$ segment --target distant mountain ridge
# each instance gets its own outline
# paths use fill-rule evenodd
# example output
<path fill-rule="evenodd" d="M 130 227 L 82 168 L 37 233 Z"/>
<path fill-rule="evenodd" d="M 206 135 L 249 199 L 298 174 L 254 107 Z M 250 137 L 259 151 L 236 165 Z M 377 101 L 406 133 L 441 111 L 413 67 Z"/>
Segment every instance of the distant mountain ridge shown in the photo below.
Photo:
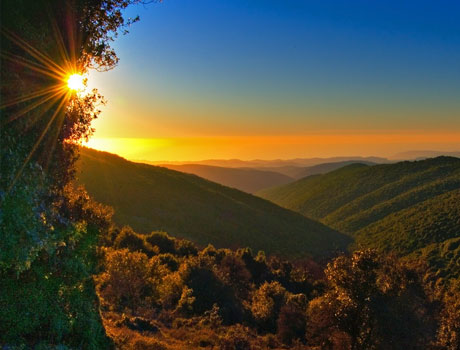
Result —
<path fill-rule="evenodd" d="M 167 164 L 163 165 L 161 164 L 158 166 L 163 166 L 169 169 L 197 175 L 208 180 L 230 187 L 235 188 L 250 193 L 254 193 L 260 190 L 267 188 L 285 184 L 294 181 L 294 178 L 288 176 L 277 172 L 250 168 L 229 168 L 206 165 L 198 164 L 191 164 L 175 165 Z"/>
<path fill-rule="evenodd" d="M 437 157 L 442 156 L 456 157 L 460 157 L 460 151 L 444 151 L 424 150 L 419 150 L 415 151 L 411 151 L 401 152 L 396 154 L 391 157 L 391 159 L 400 160 L 421 160 L 429 158 Z"/>
<path fill-rule="evenodd" d="M 296 174 L 296 178 L 298 179 L 313 175 L 324 174 L 335 170 L 348 165 L 355 164 L 374 165 L 377 163 L 368 161 L 360 160 L 349 160 L 345 161 L 336 162 L 328 163 L 323 163 L 316 165 L 304 168 Z"/>
<path fill-rule="evenodd" d="M 352 160 L 360 162 L 385 163 L 391 162 L 387 158 L 377 157 L 347 156 L 340 156 L 340 157 L 318 158 L 320 157 L 310 158 L 283 159 L 267 160 L 251 160 L 229 159 L 215 159 L 196 161 L 157 161 L 137 160 L 135 161 L 153 165 L 173 165 L 196 164 L 234 168 L 243 168 L 247 167 L 252 168 L 263 168 L 267 167 L 271 168 L 276 167 L 287 167 L 291 166 L 298 167 L 303 167 L 312 166 L 325 163 L 332 163 Z"/>
<path fill-rule="evenodd" d="M 162 230 L 176 236 L 189 239 L 201 245 L 213 244 L 218 247 L 250 247 L 255 250 L 263 250 L 267 252 L 292 257 L 300 257 L 309 255 L 322 256 L 330 254 L 337 250 L 344 250 L 351 241 L 350 238 L 320 223 L 288 210 L 255 196 L 208 181 L 197 176 L 183 173 L 161 167 L 131 162 L 112 154 L 83 148 L 78 165 L 78 180 L 97 201 L 113 206 L 115 210 L 114 221 L 120 225 L 130 225 L 137 231 L 145 233 L 156 230 Z"/>
<path fill-rule="evenodd" d="M 255 193 L 261 190 L 286 184 L 307 176 L 326 173 L 335 170 L 344 166 L 357 163 L 369 165 L 373 165 L 377 163 L 367 161 L 351 160 L 338 162 L 328 163 L 324 163 L 308 167 L 286 166 L 282 167 L 236 168 L 222 167 L 198 164 L 183 164 L 179 165 L 167 164 L 160 164 L 157 166 L 162 166 L 174 170 L 197 175 L 214 182 L 250 193 Z"/>

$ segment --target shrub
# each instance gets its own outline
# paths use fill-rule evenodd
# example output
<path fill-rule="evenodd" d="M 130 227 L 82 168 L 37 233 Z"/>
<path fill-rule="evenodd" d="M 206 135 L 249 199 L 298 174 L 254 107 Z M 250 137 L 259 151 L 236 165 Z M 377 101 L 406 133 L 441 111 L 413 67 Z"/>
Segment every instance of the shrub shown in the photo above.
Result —
<path fill-rule="evenodd" d="M 172 272 L 177 271 L 180 265 L 180 263 L 177 258 L 173 255 L 169 253 L 165 254 L 159 254 L 157 257 L 158 260 L 160 264 L 167 266 L 169 270 L 174 271 Z"/>
<path fill-rule="evenodd" d="M 160 253 L 164 254 L 167 253 L 174 254 L 176 253 L 175 244 L 175 240 L 168 235 L 167 233 L 163 232 L 152 232 L 145 237 L 146 242 L 148 242 L 151 246 L 156 247 L 154 246 L 158 247 Z"/>
<path fill-rule="evenodd" d="M 145 254 L 150 257 L 158 253 L 158 248 L 154 248 L 149 244 L 138 234 L 133 231 L 130 226 L 126 226 L 122 228 L 119 234 L 116 238 L 114 242 L 114 247 L 118 249 L 122 249 L 126 248 L 133 252 L 139 251 Z"/>
<path fill-rule="evenodd" d="M 150 278 L 150 263 L 148 258 L 144 253 L 138 252 L 131 252 L 126 249 L 121 250 L 107 250 L 105 258 L 105 271 L 98 279 L 100 283 L 99 288 L 101 296 L 112 305 L 118 308 L 128 307 L 134 311 L 143 304 L 143 300 L 146 295 L 152 295 L 152 284 Z"/>
<path fill-rule="evenodd" d="M 229 328 L 224 336 L 219 339 L 219 349 L 224 350 L 251 350 L 251 343 L 248 334 L 250 330 L 240 325 Z"/>
<path fill-rule="evenodd" d="M 180 240 L 176 239 L 175 242 L 175 250 L 177 255 L 182 257 L 197 256 L 198 252 L 198 250 L 194 244 L 190 241 L 186 240 Z"/>
<path fill-rule="evenodd" d="M 252 299 L 251 310 L 253 316 L 262 331 L 274 332 L 276 329 L 276 322 L 281 308 L 285 303 L 287 297 L 285 288 L 278 282 L 270 282 L 272 283 L 265 282 L 254 294 Z"/>

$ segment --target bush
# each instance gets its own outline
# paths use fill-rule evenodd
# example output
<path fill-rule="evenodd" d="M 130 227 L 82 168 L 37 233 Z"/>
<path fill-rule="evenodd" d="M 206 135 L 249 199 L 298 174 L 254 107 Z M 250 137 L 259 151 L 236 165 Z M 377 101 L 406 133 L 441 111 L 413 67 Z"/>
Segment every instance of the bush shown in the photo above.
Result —
<path fill-rule="evenodd" d="M 158 247 L 160 253 L 165 254 L 167 253 L 174 254 L 176 253 L 175 246 L 175 240 L 168 235 L 167 233 L 163 232 L 152 232 L 145 237 L 145 241 L 149 243 L 150 245 L 154 247 Z"/>
<path fill-rule="evenodd" d="M 177 258 L 173 255 L 169 253 L 165 254 L 161 254 L 157 256 L 157 258 L 160 264 L 162 264 L 168 267 L 168 269 L 174 272 L 175 271 L 177 271 L 180 265 L 180 263 Z"/>
<path fill-rule="evenodd" d="M 144 253 L 138 252 L 131 252 L 126 249 L 121 250 L 107 250 L 105 258 L 105 271 L 98 279 L 100 283 L 99 287 L 100 295 L 113 306 L 120 310 L 127 306 L 134 311 L 139 307 L 144 304 L 144 297 L 157 294 L 152 289 L 152 281 L 150 278 L 150 272 L 151 268 L 149 259 Z"/>
<path fill-rule="evenodd" d="M 281 307 L 285 304 L 287 295 L 284 287 L 278 282 L 270 282 L 272 283 L 265 282 L 253 295 L 251 307 L 252 314 L 259 326 L 260 330 L 268 332 L 274 332 L 276 329 L 276 323 Z"/>
<path fill-rule="evenodd" d="M 145 241 L 143 237 L 133 231 L 130 226 L 124 226 L 118 235 L 115 239 L 114 243 L 114 247 L 118 249 L 123 249 L 125 248 L 133 252 L 137 251 L 142 252 L 148 256 L 151 257 L 155 255 L 159 252 L 158 248 L 153 247 Z"/>
<path fill-rule="evenodd" d="M 176 239 L 175 242 L 175 250 L 177 255 L 181 257 L 197 256 L 198 252 L 198 250 L 194 244 L 190 241 L 186 240 L 180 240 Z"/>
<path fill-rule="evenodd" d="M 249 337 L 248 338 L 249 329 L 242 326 L 230 327 L 227 332 L 224 336 L 219 339 L 219 349 L 224 350 L 251 350 L 251 343 Z"/>

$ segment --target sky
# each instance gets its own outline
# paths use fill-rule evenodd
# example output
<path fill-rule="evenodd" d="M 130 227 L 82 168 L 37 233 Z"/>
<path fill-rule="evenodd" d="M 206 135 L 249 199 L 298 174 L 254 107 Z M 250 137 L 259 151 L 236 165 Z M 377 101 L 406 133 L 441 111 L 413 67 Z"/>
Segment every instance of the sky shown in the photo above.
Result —
<path fill-rule="evenodd" d="M 197 160 L 215 158 L 264 159 L 358 155 L 390 156 L 400 151 L 430 149 L 448 151 L 460 150 L 460 1 L 386 0 L 165 0 L 161 3 L 132 6 L 124 13 L 128 17 L 140 16 L 140 21 L 132 26 L 129 34 L 118 38 L 113 45 L 120 59 L 116 69 L 103 73 L 89 73 L 89 85 L 98 88 L 108 101 L 100 118 L 93 123 L 96 131 L 88 146 L 116 153 L 133 160 Z"/>

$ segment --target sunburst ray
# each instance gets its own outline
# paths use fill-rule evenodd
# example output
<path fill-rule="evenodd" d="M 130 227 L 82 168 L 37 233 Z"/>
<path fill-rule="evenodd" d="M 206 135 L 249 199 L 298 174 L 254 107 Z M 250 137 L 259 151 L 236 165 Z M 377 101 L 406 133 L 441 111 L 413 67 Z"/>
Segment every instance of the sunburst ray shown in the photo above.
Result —
<path fill-rule="evenodd" d="M 26 102 L 33 99 L 55 92 L 59 90 L 63 90 L 65 88 L 62 84 L 62 86 L 58 85 L 53 85 L 53 86 L 37 90 L 28 94 L 10 99 L 9 101 L 5 102 L 1 105 L 0 106 L 0 110 L 8 107 L 16 105 L 20 103 Z"/>
<path fill-rule="evenodd" d="M 65 103 L 68 102 L 70 95 L 68 91 L 66 95 L 61 101 L 48 122 L 26 158 L 17 173 L 7 190 L 8 194 L 14 186 L 16 182 L 19 178 L 30 160 L 46 134 L 51 125 L 61 111 Z"/>
<path fill-rule="evenodd" d="M 51 70 L 55 69 L 59 70 L 62 74 L 66 75 L 66 71 L 49 57 L 45 54 L 41 52 L 15 34 L 3 29 L 2 28 L 1 32 L 4 36 L 10 40 L 40 62 Z"/>
<path fill-rule="evenodd" d="M 43 96 L 40 100 L 36 101 L 17 112 L 13 114 L 5 121 L 1 124 L 3 125 L 7 124 L 15 120 L 24 115 L 43 104 L 48 101 L 54 98 L 57 100 L 61 97 L 66 93 L 65 88 L 66 87 L 62 87 L 58 89 L 57 90 L 57 91 L 47 96 Z"/>
<path fill-rule="evenodd" d="M 8 60 L 14 62 L 18 63 L 30 69 L 58 80 L 61 80 L 65 78 L 66 74 L 59 71 L 54 70 L 46 69 L 48 67 L 45 67 L 34 62 L 28 60 L 20 56 L 10 54 L 6 53 L 2 53 L 1 55 L 3 58 Z"/>

